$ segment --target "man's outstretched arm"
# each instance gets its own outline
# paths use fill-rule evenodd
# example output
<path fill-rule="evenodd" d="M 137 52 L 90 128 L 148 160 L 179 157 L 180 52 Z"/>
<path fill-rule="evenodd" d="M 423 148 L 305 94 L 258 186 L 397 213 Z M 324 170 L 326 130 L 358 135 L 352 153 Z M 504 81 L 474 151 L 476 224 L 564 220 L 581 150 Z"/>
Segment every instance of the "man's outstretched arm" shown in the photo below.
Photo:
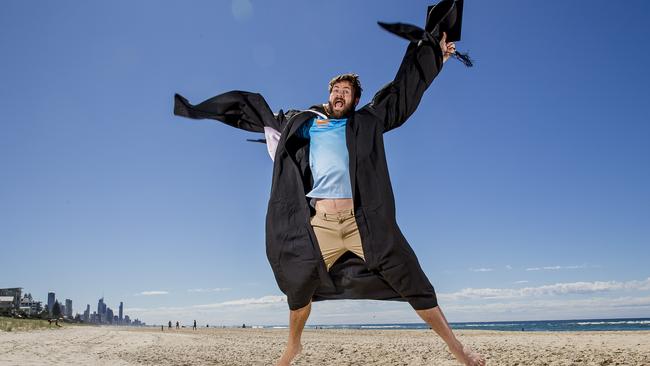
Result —
<path fill-rule="evenodd" d="M 443 64 L 455 50 L 454 43 L 446 43 L 446 35 L 443 33 L 443 37 L 438 44 L 424 41 L 409 44 L 399 69 L 393 81 L 383 87 L 380 91 L 376 93 L 371 102 L 361 109 L 372 113 L 382 121 L 386 132 L 402 125 L 417 108 L 424 93 L 442 68 Z"/>

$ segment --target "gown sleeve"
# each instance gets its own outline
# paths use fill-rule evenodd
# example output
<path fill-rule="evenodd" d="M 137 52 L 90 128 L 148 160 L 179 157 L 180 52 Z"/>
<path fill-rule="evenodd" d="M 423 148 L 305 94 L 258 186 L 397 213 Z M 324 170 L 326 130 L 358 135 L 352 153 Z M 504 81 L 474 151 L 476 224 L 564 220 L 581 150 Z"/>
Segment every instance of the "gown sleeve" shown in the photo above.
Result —
<path fill-rule="evenodd" d="M 384 133 L 402 125 L 416 109 L 424 93 L 442 68 L 443 62 L 442 52 L 438 44 L 432 42 L 420 41 L 409 44 L 402 62 L 394 79 L 377 92 L 370 103 L 361 108 L 376 116 L 383 124 Z"/>
<path fill-rule="evenodd" d="M 274 115 L 264 98 L 260 94 L 243 91 L 230 91 L 216 96 L 215 96 L 195 105 L 190 104 L 187 99 L 176 93 L 174 97 L 174 115 L 195 119 L 212 119 L 220 121 L 233 127 L 253 132 L 265 133 L 265 127 L 269 127 L 280 132 L 285 121 L 284 114 Z"/>

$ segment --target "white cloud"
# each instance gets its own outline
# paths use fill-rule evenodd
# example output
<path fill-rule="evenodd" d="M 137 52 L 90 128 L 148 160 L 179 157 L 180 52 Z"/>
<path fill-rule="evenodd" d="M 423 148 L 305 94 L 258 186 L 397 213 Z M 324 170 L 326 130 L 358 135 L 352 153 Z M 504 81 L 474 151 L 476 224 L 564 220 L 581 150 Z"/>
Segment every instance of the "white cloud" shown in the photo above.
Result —
<path fill-rule="evenodd" d="M 511 270 L 514 268 L 510 265 L 506 265 L 505 268 L 507 270 Z"/>
<path fill-rule="evenodd" d="M 527 283 L 530 281 L 524 280 L 518 280 L 520 281 L 515 281 L 515 284 L 522 284 Z"/>
<path fill-rule="evenodd" d="M 170 293 L 167 291 L 145 291 L 135 294 L 137 296 L 151 296 L 162 295 L 166 295 Z"/>
<path fill-rule="evenodd" d="M 189 289 L 187 290 L 188 292 L 197 293 L 218 292 L 222 292 L 231 290 L 231 288 L 196 288 L 194 289 Z"/>
<path fill-rule="evenodd" d="M 467 288 L 453 293 L 439 294 L 439 298 L 451 301 L 466 299 L 510 299 L 528 297 L 576 294 L 584 294 L 622 290 L 639 290 L 641 291 L 650 290 L 650 278 L 642 281 L 635 280 L 626 282 L 612 281 L 578 282 L 568 283 L 558 283 L 551 285 L 547 285 L 536 287 L 526 287 L 518 289 L 504 288 Z"/>
<path fill-rule="evenodd" d="M 623 316 L 637 314 L 650 310 L 650 296 L 645 297 L 627 297 L 611 298 L 599 297 L 584 299 L 562 299 L 491 303 L 473 304 L 442 304 L 447 312 L 461 317 L 474 314 L 491 314 L 492 319 L 526 320 L 577 317 L 583 318 L 590 315 L 597 317 L 609 316 L 614 317 L 618 315 Z M 500 314 L 506 317 L 499 316 Z"/>
<path fill-rule="evenodd" d="M 473 272 L 491 272 L 494 270 L 491 268 L 470 268 L 469 270 Z"/>
<path fill-rule="evenodd" d="M 284 304 L 287 300 L 286 296 L 280 295 L 271 295 L 258 298 L 247 298 L 243 299 L 233 300 L 209 304 L 205 304 L 192 306 L 194 308 L 217 308 L 229 306 L 254 306 L 283 303 Z"/>
<path fill-rule="evenodd" d="M 276 295 L 272 296 L 266 296 L 259 298 L 251 298 L 229 301 L 223 302 L 223 304 L 228 306 L 235 305 L 260 305 L 272 303 L 286 303 L 287 299 L 285 295 Z"/>
<path fill-rule="evenodd" d="M 257 298 L 247 298 L 213 303 L 193 305 L 177 307 L 161 307 L 145 309 L 147 308 L 137 308 L 136 310 L 140 312 L 152 312 L 156 313 L 161 312 L 165 313 L 170 311 L 174 312 L 179 311 L 190 311 L 194 309 L 213 309 L 229 307 L 256 306 L 261 306 L 271 304 L 281 304 L 285 305 L 287 300 L 286 296 L 282 295 L 270 295 Z"/>
<path fill-rule="evenodd" d="M 517 320 L 622 317 L 638 317 L 650 312 L 650 295 L 638 291 L 650 291 L 650 277 L 644 280 L 622 281 L 603 281 L 560 283 L 535 287 L 511 288 L 470 288 L 451 293 L 438 293 L 438 299 L 450 321 L 472 321 Z M 177 319 L 188 325 L 195 319 L 202 324 L 218 325 L 249 324 L 284 325 L 287 321 L 288 307 L 284 295 L 269 295 L 260 297 L 236 299 L 212 303 L 172 307 L 142 308 L 128 308 L 129 315 L 140 318 L 150 324 L 165 324 L 171 319 Z M 417 322 L 421 321 L 406 302 L 355 300 L 315 302 L 309 324 L 391 323 L 398 322 Z M 617 294 L 613 291 L 627 291 L 627 294 Z"/>
<path fill-rule="evenodd" d="M 586 265 L 581 265 L 561 266 L 557 265 L 555 266 L 534 267 L 531 267 L 527 268 L 524 270 L 529 271 L 533 271 L 552 270 L 563 270 L 584 269 L 589 267 Z"/>

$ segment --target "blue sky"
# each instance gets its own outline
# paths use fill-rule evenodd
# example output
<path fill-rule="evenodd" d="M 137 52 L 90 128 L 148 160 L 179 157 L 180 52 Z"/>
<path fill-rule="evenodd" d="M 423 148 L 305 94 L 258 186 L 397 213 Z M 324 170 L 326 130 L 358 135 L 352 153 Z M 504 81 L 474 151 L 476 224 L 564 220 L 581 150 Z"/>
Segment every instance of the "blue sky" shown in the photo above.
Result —
<path fill-rule="evenodd" d="M 5 0 L 0 17 L 0 202 L 0 287 L 20 286 L 46 302 L 48 291 L 55 291 L 60 299 L 71 298 L 78 313 L 89 303 L 94 310 L 101 295 L 114 310 L 124 300 L 126 312 L 149 323 L 198 320 L 212 324 L 286 324 L 287 308 L 276 285 L 264 252 L 264 219 L 272 166 L 264 146 L 244 141 L 258 136 L 214 122 L 182 119 L 172 115 L 172 96 L 177 91 L 195 102 L 232 89 L 262 92 L 272 109 L 304 108 L 327 99 L 327 80 L 343 71 L 360 73 L 364 89 L 362 105 L 395 74 L 407 43 L 379 29 L 376 20 L 423 24 L 427 1 L 202 1 L 176 2 L 142 1 L 25 1 Z M 450 321 L 475 321 L 632 316 L 650 316 L 650 104 L 649 3 L 641 0 L 627 1 L 623 17 L 606 1 L 469 1 L 465 4 L 462 50 L 469 50 L 478 65 L 471 69 L 449 60 L 408 123 L 384 136 L 400 225 L 434 286 Z M 316 304 L 310 323 L 419 321 L 407 305 L 401 303 L 340 301 Z"/>

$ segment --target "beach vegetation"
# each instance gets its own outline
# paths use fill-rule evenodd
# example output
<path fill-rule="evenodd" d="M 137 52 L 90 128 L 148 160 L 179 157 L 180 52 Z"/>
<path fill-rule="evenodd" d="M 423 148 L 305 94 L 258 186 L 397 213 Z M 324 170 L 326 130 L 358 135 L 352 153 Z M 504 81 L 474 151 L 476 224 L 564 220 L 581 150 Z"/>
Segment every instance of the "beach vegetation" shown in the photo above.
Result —
<path fill-rule="evenodd" d="M 0 317 L 0 331 L 4 331 L 8 332 L 15 331 L 25 331 L 54 328 L 58 328 L 54 324 L 42 319 L 23 319 L 7 317 Z"/>

